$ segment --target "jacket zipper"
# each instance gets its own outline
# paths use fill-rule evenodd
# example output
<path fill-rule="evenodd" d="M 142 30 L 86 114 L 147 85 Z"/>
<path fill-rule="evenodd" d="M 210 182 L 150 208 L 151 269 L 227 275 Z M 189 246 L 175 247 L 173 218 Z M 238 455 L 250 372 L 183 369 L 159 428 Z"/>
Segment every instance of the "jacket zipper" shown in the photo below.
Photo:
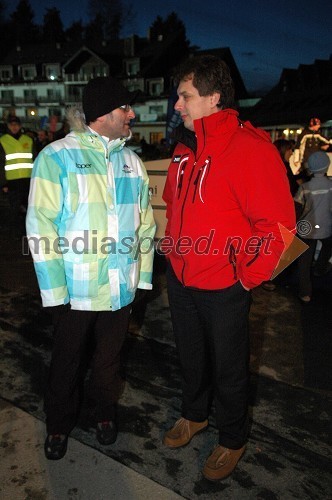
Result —
<path fill-rule="evenodd" d="M 200 158 L 196 158 L 196 154 L 191 148 L 187 148 L 189 149 L 193 152 L 195 159 L 188 181 L 187 186 L 186 192 L 184 197 L 181 209 L 181 222 L 179 230 L 179 237 L 180 237 L 182 230 L 183 222 L 183 218 L 184 208 L 187 200 L 188 194 L 195 168 L 199 159 Z M 182 278 L 182 282 L 183 286 L 185 286 L 184 277 L 185 265 L 184 260 L 182 255 L 183 266 L 181 274 Z M 205 137 L 205 132 L 204 123 L 203 125 L 203 129 L 204 139 Z M 182 188 L 182 184 L 183 174 L 180 180 L 181 186 L 181 190 Z M 184 172 L 184 168 L 183 167 L 182 172 L 183 173 Z M 198 174 L 200 175 L 200 171 Z"/>
<path fill-rule="evenodd" d="M 199 169 L 198 173 L 194 182 L 195 187 L 192 202 L 194 203 L 196 197 L 197 189 L 198 189 L 200 199 L 203 204 L 204 202 L 202 191 L 203 182 L 205 175 L 208 175 L 211 161 L 211 157 L 209 155 L 208 157 L 205 161 L 204 165 Z"/>
<path fill-rule="evenodd" d="M 195 161 L 193 165 L 192 170 L 191 172 L 188 180 L 186 192 L 184 197 L 181 209 L 181 222 L 179 230 L 179 237 L 180 237 L 182 230 L 183 223 L 183 219 L 184 207 L 187 199 L 190 186 L 194 172 L 197 162 Z M 182 273 L 181 272 L 182 278 L 182 282 L 183 286 L 185 286 L 184 281 L 184 271 L 185 265 L 184 260 L 182 255 L 183 264 Z"/>
<path fill-rule="evenodd" d="M 194 181 L 194 186 L 195 186 L 193 195 L 192 199 L 192 203 L 196 202 L 195 201 L 199 180 L 203 170 L 203 167 L 201 167 L 198 172 L 195 180 Z"/>
<path fill-rule="evenodd" d="M 238 277 L 237 278 L 236 260 L 236 252 L 234 246 L 232 244 L 230 245 L 229 260 L 230 264 L 232 265 L 233 271 L 234 280 L 237 281 Z"/>
<path fill-rule="evenodd" d="M 187 161 L 186 160 L 181 168 L 179 175 L 178 190 L 178 199 L 179 199 L 181 194 L 183 182 L 184 174 L 187 163 Z"/>

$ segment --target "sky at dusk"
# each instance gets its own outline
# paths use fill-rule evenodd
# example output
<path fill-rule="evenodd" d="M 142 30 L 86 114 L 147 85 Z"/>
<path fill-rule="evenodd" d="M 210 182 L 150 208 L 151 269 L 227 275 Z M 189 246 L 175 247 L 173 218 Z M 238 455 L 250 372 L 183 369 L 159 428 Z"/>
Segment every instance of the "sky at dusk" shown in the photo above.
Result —
<path fill-rule="evenodd" d="M 264 0 L 211 0 L 207 2 L 195 0 L 168 0 L 164 2 L 153 0 L 141 0 L 134 2 L 127 0 L 126 4 L 131 3 L 136 14 L 135 21 L 123 31 L 125 36 L 135 33 L 141 36 L 146 36 L 149 28 L 158 15 L 164 18 L 174 10 L 185 25 L 187 36 L 192 45 L 196 45 L 203 49 L 229 47 L 248 91 L 270 88 L 277 84 L 283 68 L 296 68 L 301 64 L 311 64 L 317 59 L 329 59 L 332 52 L 332 2 L 324 0 L 301 0 L 294 2 L 287 0 L 270 1 Z M 84 25 L 88 20 L 87 7 L 89 0 L 30 0 L 37 24 L 42 24 L 46 9 L 56 7 L 60 12 L 64 27 L 67 28 L 73 21 L 81 20 Z M 8 13 L 16 9 L 17 1 L 11 3 Z"/>

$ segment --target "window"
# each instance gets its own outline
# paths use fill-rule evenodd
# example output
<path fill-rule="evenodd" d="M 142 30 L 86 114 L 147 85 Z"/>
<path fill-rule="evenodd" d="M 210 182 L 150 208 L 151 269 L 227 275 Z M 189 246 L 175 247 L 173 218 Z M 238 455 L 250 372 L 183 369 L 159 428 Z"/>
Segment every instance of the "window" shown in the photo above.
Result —
<path fill-rule="evenodd" d="M 36 67 L 33 65 L 23 65 L 21 68 L 21 76 L 22 76 L 24 80 L 31 80 L 35 78 L 36 76 Z"/>
<path fill-rule="evenodd" d="M 162 138 L 163 140 L 164 134 L 162 132 L 151 132 L 150 135 L 150 144 L 159 144 L 161 140 Z"/>
<path fill-rule="evenodd" d="M 53 99 L 57 97 L 57 93 L 55 89 L 47 89 L 47 96 L 48 98 Z"/>
<path fill-rule="evenodd" d="M 51 64 L 53 65 L 46 65 L 45 68 L 45 74 L 46 78 L 52 81 L 56 80 L 59 78 L 60 74 L 60 70 L 59 65 L 55 64 Z"/>
<path fill-rule="evenodd" d="M 2 100 L 11 101 L 13 99 L 14 95 L 14 94 L 13 90 L 2 90 L 1 92 L 1 96 Z"/>
<path fill-rule="evenodd" d="M 125 60 L 125 69 L 126 73 L 128 76 L 132 76 L 137 75 L 140 69 L 139 59 L 138 58 L 136 59 Z"/>
<path fill-rule="evenodd" d="M 12 70 L 9 66 L 8 68 L 2 68 L 0 71 L 0 76 L 1 80 L 10 80 L 12 77 Z"/>
<path fill-rule="evenodd" d="M 33 89 L 25 89 L 24 92 L 24 96 L 25 102 L 31 101 L 35 101 L 37 98 L 37 90 Z"/>
<path fill-rule="evenodd" d="M 152 79 L 147 81 L 147 89 L 149 94 L 153 96 L 158 96 L 162 94 L 164 90 L 164 82 L 163 78 L 159 78 L 157 79 Z"/>
<path fill-rule="evenodd" d="M 162 91 L 162 87 L 160 82 L 152 82 L 150 85 L 150 95 L 156 96 L 160 95 Z"/>
<path fill-rule="evenodd" d="M 140 90 L 143 91 L 144 87 L 144 83 L 143 79 L 136 79 L 136 78 L 134 79 L 129 81 L 128 84 L 126 81 L 126 86 L 127 90 L 132 91 Z"/>
<path fill-rule="evenodd" d="M 149 113 L 154 113 L 159 114 L 163 113 L 163 106 L 161 105 L 153 105 L 149 106 Z"/>

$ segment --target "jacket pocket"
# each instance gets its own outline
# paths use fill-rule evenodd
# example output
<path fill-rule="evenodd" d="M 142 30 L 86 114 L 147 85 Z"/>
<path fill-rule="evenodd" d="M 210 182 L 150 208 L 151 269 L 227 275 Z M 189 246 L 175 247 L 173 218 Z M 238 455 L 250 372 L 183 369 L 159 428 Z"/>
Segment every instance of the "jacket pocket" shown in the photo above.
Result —
<path fill-rule="evenodd" d="M 67 253 L 63 257 L 68 290 L 70 297 L 80 299 L 92 298 L 98 296 L 98 256 L 95 254 L 85 254 L 79 255 L 71 253 Z"/>

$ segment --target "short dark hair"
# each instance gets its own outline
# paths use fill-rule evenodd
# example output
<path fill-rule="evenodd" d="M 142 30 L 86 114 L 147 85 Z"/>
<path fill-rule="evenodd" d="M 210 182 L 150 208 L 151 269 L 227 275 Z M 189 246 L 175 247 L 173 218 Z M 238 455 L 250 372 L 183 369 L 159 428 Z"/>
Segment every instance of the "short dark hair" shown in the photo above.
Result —
<path fill-rule="evenodd" d="M 220 100 L 217 107 L 230 108 L 234 108 L 234 85 L 231 77 L 229 68 L 225 62 L 218 57 L 211 55 L 202 55 L 189 58 L 176 67 L 173 73 L 176 85 L 182 80 L 192 79 L 194 87 L 198 89 L 199 95 L 204 96 L 210 95 L 215 92 L 220 93 Z"/>
<path fill-rule="evenodd" d="M 279 139 L 275 140 L 273 144 L 275 145 L 279 152 L 279 153 L 283 160 L 286 152 L 287 151 L 291 149 L 292 149 L 292 144 L 290 141 L 280 138 L 282 139 Z"/>

